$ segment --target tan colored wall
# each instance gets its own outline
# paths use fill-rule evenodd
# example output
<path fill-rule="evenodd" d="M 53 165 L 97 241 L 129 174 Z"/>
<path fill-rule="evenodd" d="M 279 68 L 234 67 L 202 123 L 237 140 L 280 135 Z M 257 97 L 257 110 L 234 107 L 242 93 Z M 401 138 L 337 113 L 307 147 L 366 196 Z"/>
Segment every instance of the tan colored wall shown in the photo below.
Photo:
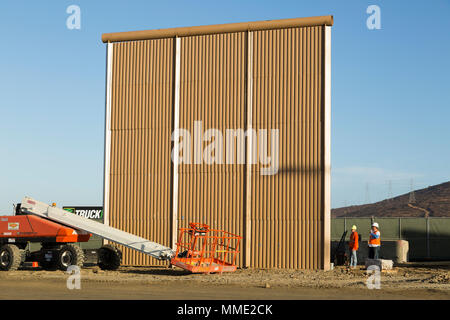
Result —
<path fill-rule="evenodd" d="M 149 239 L 168 246 L 170 245 L 171 183 L 171 148 L 173 84 L 173 39 L 168 39 L 118 43 L 114 44 L 112 79 L 110 179 L 109 194 L 109 224 L 114 227 Z M 155 259 L 124 247 L 124 264 L 154 264 L 159 262 Z"/>
<path fill-rule="evenodd" d="M 181 38 L 180 107 L 180 127 L 188 130 L 193 136 L 194 130 L 193 126 L 195 120 L 202 120 L 204 130 L 211 128 L 220 129 L 225 139 L 225 129 L 245 128 L 245 117 L 246 89 L 245 79 L 246 61 L 245 49 L 246 45 L 246 34 L 242 33 L 234 33 Z M 179 167 L 179 180 L 178 209 L 179 227 L 187 227 L 189 222 L 199 222 L 209 224 L 212 228 L 225 230 L 241 235 L 243 234 L 244 186 L 244 165 L 208 164 L 184 164 Z M 203 141 L 201 151 L 209 144 Z M 224 149 L 223 158 L 225 163 L 226 152 Z M 242 254 L 238 261 L 242 261 Z"/>
<path fill-rule="evenodd" d="M 326 267 L 329 243 L 323 242 L 326 219 L 324 189 L 324 151 L 327 147 L 324 143 L 324 62 L 324 26 L 295 27 L 272 30 L 248 31 L 188 36 L 180 38 L 180 90 L 179 127 L 186 129 L 193 135 L 194 120 L 203 121 L 203 130 L 214 128 L 220 129 L 224 137 L 224 163 L 226 158 L 225 143 L 225 130 L 252 127 L 256 129 L 279 129 L 280 137 L 279 172 L 272 176 L 261 176 L 259 165 L 233 164 L 183 164 L 178 167 L 177 221 L 178 227 L 185 227 L 190 222 L 200 222 L 244 236 L 238 265 L 260 268 L 293 268 L 316 269 Z M 109 208 L 108 217 L 110 225 L 169 246 L 172 240 L 173 166 L 171 159 L 172 144 L 170 137 L 174 126 L 175 38 L 113 42 L 113 53 L 111 95 L 111 147 L 109 185 L 105 185 Z M 124 264 L 147 265 L 160 262 L 126 249 L 124 253 Z M 208 144 L 203 142 L 201 150 Z"/>
<path fill-rule="evenodd" d="M 323 61 L 323 27 L 308 27 L 278 30 L 260 31 L 254 33 L 253 78 L 253 126 L 257 128 L 280 129 L 280 161 L 278 174 L 273 176 L 260 176 L 260 165 L 255 165 L 252 169 L 252 261 L 251 266 L 263 268 L 320 268 L 322 264 L 323 228 L 323 157 L 322 123 L 323 115 L 322 81 Z"/>

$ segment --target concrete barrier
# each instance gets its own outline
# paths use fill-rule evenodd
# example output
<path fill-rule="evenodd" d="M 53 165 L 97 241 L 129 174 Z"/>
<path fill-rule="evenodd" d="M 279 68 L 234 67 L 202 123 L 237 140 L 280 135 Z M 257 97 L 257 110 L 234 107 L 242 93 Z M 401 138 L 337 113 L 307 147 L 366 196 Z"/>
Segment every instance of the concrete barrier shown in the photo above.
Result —
<path fill-rule="evenodd" d="M 383 270 L 392 270 L 393 268 L 393 262 L 392 260 L 380 259 L 366 259 L 365 262 L 365 267 L 367 268 L 370 266 L 378 266 L 380 271 Z"/>

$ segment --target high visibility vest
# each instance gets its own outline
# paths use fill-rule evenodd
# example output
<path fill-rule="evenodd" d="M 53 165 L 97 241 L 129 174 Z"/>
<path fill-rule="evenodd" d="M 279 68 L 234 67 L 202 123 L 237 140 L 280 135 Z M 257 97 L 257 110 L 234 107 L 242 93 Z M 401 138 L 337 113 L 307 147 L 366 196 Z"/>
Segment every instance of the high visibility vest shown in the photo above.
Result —
<path fill-rule="evenodd" d="M 374 246 L 380 246 L 381 244 L 381 240 L 380 233 L 378 230 L 375 234 L 379 237 L 375 237 L 373 234 L 373 232 L 370 233 L 369 241 L 369 245 Z"/>
<path fill-rule="evenodd" d="M 355 232 L 352 232 L 350 236 L 349 246 L 351 250 L 358 250 L 359 246 L 358 239 L 359 241 L 358 234 L 355 230 Z"/>

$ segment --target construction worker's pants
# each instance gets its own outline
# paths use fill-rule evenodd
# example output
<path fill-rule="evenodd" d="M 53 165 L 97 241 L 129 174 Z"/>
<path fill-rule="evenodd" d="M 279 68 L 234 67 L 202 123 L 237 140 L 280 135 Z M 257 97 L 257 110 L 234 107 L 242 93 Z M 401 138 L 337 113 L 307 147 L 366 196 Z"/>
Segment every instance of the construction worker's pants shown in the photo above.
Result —
<path fill-rule="evenodd" d="M 357 250 L 350 250 L 350 266 L 352 267 L 356 267 L 357 263 Z"/>
<path fill-rule="evenodd" d="M 380 246 L 376 246 L 378 247 L 369 247 L 369 258 L 372 259 L 379 259 L 379 256 Z"/>

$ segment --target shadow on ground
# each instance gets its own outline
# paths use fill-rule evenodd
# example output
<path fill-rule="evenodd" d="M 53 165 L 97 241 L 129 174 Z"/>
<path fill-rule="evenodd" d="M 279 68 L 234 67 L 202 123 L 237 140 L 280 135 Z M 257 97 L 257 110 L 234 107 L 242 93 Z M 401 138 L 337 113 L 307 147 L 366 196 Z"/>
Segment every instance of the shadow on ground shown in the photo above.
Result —
<path fill-rule="evenodd" d="M 160 267 L 142 267 L 142 269 L 138 267 L 122 267 L 118 270 L 118 272 L 126 274 L 133 274 L 152 275 L 175 276 L 183 276 L 192 275 L 192 273 L 188 272 L 188 271 L 176 268 L 169 268 L 163 269 Z"/>

